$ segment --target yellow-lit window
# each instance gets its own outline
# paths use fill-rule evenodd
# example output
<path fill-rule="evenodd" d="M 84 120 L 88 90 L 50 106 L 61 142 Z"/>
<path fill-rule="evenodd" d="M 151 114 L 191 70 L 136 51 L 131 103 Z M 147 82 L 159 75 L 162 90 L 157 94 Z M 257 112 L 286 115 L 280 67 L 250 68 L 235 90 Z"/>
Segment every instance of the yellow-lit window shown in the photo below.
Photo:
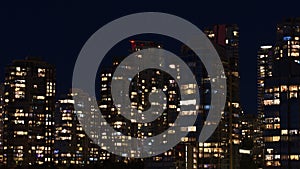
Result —
<path fill-rule="evenodd" d="M 265 160 L 273 160 L 273 155 L 266 155 L 265 158 Z"/>
<path fill-rule="evenodd" d="M 274 124 L 274 129 L 280 129 L 280 124 Z"/>
<path fill-rule="evenodd" d="M 273 136 L 273 141 L 276 142 L 280 141 L 280 136 Z"/>
<path fill-rule="evenodd" d="M 274 100 L 264 100 L 264 104 L 265 106 L 268 105 L 273 105 L 274 104 Z"/>
<path fill-rule="evenodd" d="M 29 133 L 26 131 L 15 131 L 14 133 L 17 135 L 27 135 Z"/>
<path fill-rule="evenodd" d="M 285 85 L 281 85 L 281 92 L 284 92 L 288 90 L 287 86 Z"/>
<path fill-rule="evenodd" d="M 271 124 L 266 124 L 265 127 L 267 129 L 273 129 L 273 125 Z"/>
<path fill-rule="evenodd" d="M 293 160 L 299 160 L 299 155 L 290 155 L 290 159 Z"/>
<path fill-rule="evenodd" d="M 281 135 L 287 135 L 288 134 L 288 130 L 282 130 L 281 133 Z"/>
<path fill-rule="evenodd" d="M 37 96 L 37 99 L 42 100 L 46 99 L 45 98 L 45 96 Z"/>
<path fill-rule="evenodd" d="M 290 92 L 289 94 L 289 98 L 297 98 L 298 94 L 297 92 Z"/>
<path fill-rule="evenodd" d="M 268 88 L 270 89 L 265 89 L 265 93 L 272 93 L 273 92 L 273 88 Z"/>

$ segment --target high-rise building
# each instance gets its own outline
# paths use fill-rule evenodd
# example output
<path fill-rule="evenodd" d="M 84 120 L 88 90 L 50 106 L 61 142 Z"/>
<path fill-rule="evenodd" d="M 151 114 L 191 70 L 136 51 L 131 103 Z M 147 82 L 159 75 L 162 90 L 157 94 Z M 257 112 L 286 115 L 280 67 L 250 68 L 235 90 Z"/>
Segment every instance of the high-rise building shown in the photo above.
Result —
<path fill-rule="evenodd" d="M 113 66 L 106 69 L 101 72 L 100 82 L 101 86 L 100 99 L 100 106 L 102 114 L 103 114 L 108 122 L 112 124 L 116 130 L 120 131 L 124 134 L 134 137 L 152 137 L 166 130 L 173 125 L 178 113 L 179 98 L 178 96 L 179 87 L 176 82 L 176 80 L 167 73 L 163 71 L 154 69 L 149 69 L 139 72 L 136 76 L 131 78 L 130 95 L 131 103 L 133 107 L 142 110 L 148 109 L 150 107 L 148 98 L 150 93 L 160 88 L 166 95 L 167 104 L 165 106 L 166 108 L 160 117 L 153 121 L 148 123 L 140 123 L 130 120 L 121 117 L 113 104 L 113 101 L 111 97 L 111 88 L 110 84 L 114 70 L 119 66 L 123 58 L 119 57 L 112 60 Z M 167 168 L 174 169 L 179 166 L 186 168 L 186 165 L 196 166 L 194 161 L 184 157 L 187 152 L 194 149 L 188 145 L 182 144 L 162 154 L 154 157 L 143 159 L 145 168 Z M 161 48 L 163 45 L 150 41 L 141 41 L 131 40 L 131 51 L 135 52 L 143 49 L 146 50 L 149 48 Z M 197 87 L 195 84 L 185 84 L 185 86 L 181 86 L 182 92 L 190 92 Z M 177 78 L 181 76 L 179 69 L 179 65 L 172 64 L 171 67 L 177 68 Z M 196 131 L 196 127 L 192 125 L 186 129 L 194 133 Z M 114 76 L 115 80 L 124 79 L 124 77 L 120 77 Z M 125 70 L 131 68 L 128 66 L 120 67 Z M 164 58 L 162 56 L 159 61 L 164 62 Z M 141 58 L 146 56 L 138 55 L 136 57 Z M 129 158 L 125 160 L 137 161 Z M 188 140 L 188 138 L 184 138 L 183 140 Z M 188 156 L 192 158 L 194 156 Z"/>
<path fill-rule="evenodd" d="M 58 100 L 56 107 L 56 113 L 55 117 L 56 121 L 55 128 L 56 126 L 55 137 L 55 141 L 54 160 L 57 165 L 61 164 L 64 165 L 72 165 L 70 164 L 84 165 L 87 160 L 85 157 L 88 152 L 87 149 L 88 141 L 83 130 L 78 121 L 75 114 L 74 109 L 74 101 L 71 96 Z"/>
<path fill-rule="evenodd" d="M 260 66 L 266 62 L 268 66 L 267 68 L 261 66 L 259 68 L 261 72 L 267 71 L 266 76 L 261 76 L 263 80 L 263 108 L 261 109 L 263 113 L 263 124 L 264 132 L 263 130 L 264 152 L 264 168 L 268 169 L 285 168 L 290 169 L 299 167 L 300 163 L 299 159 L 300 155 L 299 147 L 300 145 L 300 138 L 299 134 L 300 128 L 300 101 L 299 97 L 300 81 L 299 48 L 300 50 L 300 18 L 285 19 L 281 24 L 277 24 L 277 34 L 276 43 L 267 56 L 259 55 L 262 57 L 268 57 L 268 61 L 261 59 L 257 60 Z"/>
<path fill-rule="evenodd" d="M 227 78 L 227 85 L 228 89 L 226 107 L 222 115 L 222 120 L 214 135 L 206 143 L 198 143 L 198 137 L 207 114 L 210 108 L 210 93 L 213 92 L 210 88 L 210 80 L 204 67 L 198 57 L 187 47 L 182 47 L 182 58 L 187 64 L 195 75 L 197 80 L 198 86 L 194 84 L 194 88 L 198 87 L 201 97 L 198 113 L 199 117 L 194 125 L 191 125 L 187 130 L 191 132 L 186 137 L 182 138 L 182 142 L 168 151 L 160 155 L 150 158 L 144 159 L 145 168 L 172 168 L 185 169 L 208 168 L 239 168 L 239 145 L 241 141 L 239 131 L 240 123 L 239 118 L 241 111 L 239 96 L 239 82 L 238 59 L 238 27 L 235 25 L 218 25 L 211 28 L 206 29 L 205 33 L 210 38 L 217 49 L 224 66 Z M 114 66 L 101 73 L 100 81 L 101 85 L 100 103 L 100 107 L 107 121 L 113 124 L 117 130 L 125 134 L 135 137 L 147 137 L 155 135 L 161 131 L 167 130 L 163 127 L 153 131 L 149 130 L 150 123 L 147 127 L 140 124 L 136 126 L 127 122 L 121 121 L 125 119 L 118 117 L 117 109 L 113 106 L 113 102 L 110 92 L 111 88 L 110 83 L 115 68 L 119 65 L 123 58 L 118 58 L 112 61 Z M 158 70 L 148 70 L 140 72 L 136 77 L 132 77 L 131 98 L 132 104 L 142 109 L 147 103 L 147 91 L 151 91 L 151 88 L 165 88 L 173 95 L 166 99 L 170 101 L 167 110 L 170 112 L 178 105 L 176 97 L 177 92 L 175 81 L 173 82 L 167 74 Z M 161 45 L 147 41 L 131 41 L 132 50 L 133 52 L 152 47 L 161 49 Z M 166 127 L 172 124 L 172 118 L 177 118 L 163 113 L 160 119 L 159 123 Z M 123 79 L 123 77 L 113 77 L 116 79 Z M 123 66 L 124 70 L 130 66 Z M 171 65 L 176 68 L 178 65 Z M 177 76 L 181 76 L 180 71 Z"/>
<path fill-rule="evenodd" d="M 238 52 L 239 48 L 239 29 L 237 25 L 216 25 L 204 29 L 204 31 L 215 47 L 223 64 L 227 81 L 227 93 L 225 109 L 222 113 L 222 118 L 218 127 L 212 136 L 204 143 L 199 143 L 199 153 L 200 157 L 199 168 L 219 168 L 238 169 L 240 157 L 239 154 L 239 146 L 241 141 L 240 130 L 240 120 L 241 110 L 239 86 L 239 56 Z M 209 109 L 209 100 L 208 101 L 204 101 L 205 105 L 203 105 L 204 113 L 205 117 Z M 202 75 L 204 81 L 209 81 L 209 78 L 204 78 L 208 75 Z M 209 86 L 205 91 L 212 92 Z M 206 96 L 205 98 L 210 98 Z"/>
<path fill-rule="evenodd" d="M 258 114 L 259 114 L 258 118 L 262 118 L 261 117 L 263 114 L 263 104 L 264 88 L 265 78 L 271 76 L 272 76 L 272 58 L 268 56 L 272 55 L 271 54 L 273 49 L 271 45 L 262 45 L 264 46 L 260 46 L 257 57 L 257 81 L 258 95 L 257 99 L 258 109 Z"/>
<path fill-rule="evenodd" d="M 110 158 L 110 153 L 107 152 L 101 149 L 98 145 L 94 144 L 92 140 L 87 136 L 81 124 L 78 120 L 78 116 L 93 112 L 90 108 L 91 112 L 84 112 L 80 110 L 75 111 L 74 107 L 75 101 L 72 97 L 78 93 L 69 93 L 66 97 L 62 98 L 57 102 L 56 107 L 56 123 L 55 142 L 54 159 L 56 165 L 65 165 L 63 166 L 77 165 L 84 166 L 106 160 Z"/>
<path fill-rule="evenodd" d="M 182 58 L 188 65 L 195 75 L 199 86 L 194 86 L 199 88 L 201 98 L 198 114 L 202 117 L 198 118 L 195 126 L 190 126 L 191 133 L 177 146 L 160 156 L 153 157 L 150 163 L 145 162 L 146 167 L 151 168 L 160 168 L 167 165 L 170 168 L 186 168 L 190 169 L 197 168 L 239 168 L 239 158 L 238 147 L 240 143 L 240 137 L 239 130 L 240 124 L 239 117 L 241 110 L 239 96 L 239 83 L 238 60 L 238 27 L 235 25 L 217 25 L 206 29 L 205 32 L 212 41 L 221 57 L 227 78 L 227 105 L 222 117 L 222 120 L 214 135 L 205 143 L 197 143 L 198 136 L 209 109 L 210 105 L 210 80 L 206 73 L 205 68 L 201 63 L 197 56 L 186 47 L 183 47 Z M 131 41 L 132 51 L 137 51 L 141 49 L 145 49 L 151 47 L 160 47 L 162 46 L 151 42 L 135 41 Z M 150 80 L 149 77 L 153 79 L 152 75 L 148 73 L 144 77 L 141 72 L 139 75 L 139 79 L 142 83 Z M 121 60 L 118 60 L 113 62 L 116 67 L 119 64 Z M 147 85 L 143 85 L 145 89 L 148 89 Z M 171 119 L 170 117 L 166 117 L 167 121 Z M 125 124 L 123 129 L 128 129 Z M 160 79 L 155 79 L 153 80 L 157 81 Z M 158 75 L 153 76 L 158 78 Z M 163 79 L 167 79 L 165 76 Z"/>
<path fill-rule="evenodd" d="M 272 57 L 269 56 L 272 54 L 273 49 L 272 45 L 261 45 L 257 55 L 257 114 L 257 124 L 256 128 L 258 131 L 257 135 L 254 139 L 254 147 L 256 151 L 253 155 L 253 159 L 257 164 L 257 166 L 261 168 L 263 166 L 264 160 L 264 155 L 263 146 L 264 148 L 263 140 L 263 136 L 264 124 L 263 126 L 264 118 L 264 95 L 265 79 L 270 76 L 272 76 L 272 62 L 273 64 Z"/>
<path fill-rule="evenodd" d="M 16 60 L 6 68 L 5 81 L 5 90 L 3 111 L 4 133 L 3 137 L 4 155 L 4 164 L 11 168 L 15 166 L 21 166 L 25 168 L 30 165 L 45 164 L 52 164 L 53 158 L 54 128 L 54 113 L 56 81 L 55 76 L 55 67 L 37 58 L 28 58 L 24 60 Z"/>

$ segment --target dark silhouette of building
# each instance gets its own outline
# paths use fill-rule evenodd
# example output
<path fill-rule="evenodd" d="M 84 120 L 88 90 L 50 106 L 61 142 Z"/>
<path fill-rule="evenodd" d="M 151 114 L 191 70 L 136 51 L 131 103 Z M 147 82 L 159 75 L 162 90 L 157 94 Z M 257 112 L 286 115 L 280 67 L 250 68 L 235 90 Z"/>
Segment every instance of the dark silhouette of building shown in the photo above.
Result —
<path fill-rule="evenodd" d="M 213 135 L 204 143 L 199 143 L 199 151 L 200 157 L 198 162 L 200 168 L 219 168 L 238 169 L 240 163 L 239 146 L 241 141 L 240 128 L 241 125 L 240 120 L 241 110 L 239 86 L 239 81 L 240 77 L 239 72 L 239 29 L 237 25 L 216 25 L 204 29 L 204 33 L 208 36 L 218 53 L 222 62 L 225 71 L 227 86 L 227 93 L 225 109 L 222 113 L 222 119 Z M 211 91 L 210 87 L 205 89 L 209 92 L 203 97 L 209 100 L 204 101 L 205 105 L 203 105 L 203 114 L 205 117 L 209 110 L 210 103 L 209 96 Z M 202 80 L 207 84 L 212 79 L 204 78 L 208 75 L 204 74 L 200 77 L 204 77 Z M 207 87 L 209 85 L 203 85 Z"/>

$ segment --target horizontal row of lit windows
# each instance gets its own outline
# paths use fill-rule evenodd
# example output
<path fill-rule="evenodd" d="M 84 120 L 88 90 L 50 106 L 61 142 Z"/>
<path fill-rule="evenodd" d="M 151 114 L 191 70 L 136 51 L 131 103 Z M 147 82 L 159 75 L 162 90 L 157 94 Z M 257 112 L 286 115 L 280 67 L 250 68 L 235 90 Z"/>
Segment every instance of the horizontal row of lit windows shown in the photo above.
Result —
<path fill-rule="evenodd" d="M 280 99 L 275 99 L 271 100 L 264 100 L 264 104 L 265 106 L 272 105 L 279 105 L 280 103 Z"/>
<path fill-rule="evenodd" d="M 296 91 L 300 90 L 300 84 L 299 86 L 297 85 L 289 85 L 291 86 L 283 85 L 279 86 L 281 87 L 277 87 L 269 88 L 265 89 L 265 93 L 279 92 L 279 91 L 283 92 L 290 91 Z"/>
<path fill-rule="evenodd" d="M 265 129 L 280 129 L 280 124 L 266 124 L 265 127 Z"/>
<path fill-rule="evenodd" d="M 265 123 L 279 123 L 280 121 L 280 117 L 276 117 L 272 118 L 265 118 Z"/>
<path fill-rule="evenodd" d="M 265 160 L 270 161 L 276 160 L 280 160 L 282 158 L 283 161 L 285 159 L 286 160 L 290 159 L 288 160 L 298 160 L 300 159 L 300 155 L 282 155 L 282 156 L 278 154 L 279 155 L 265 155 Z"/>
<path fill-rule="evenodd" d="M 266 166 L 281 166 L 281 163 L 278 161 L 266 161 Z"/>
<path fill-rule="evenodd" d="M 264 137 L 264 141 L 267 142 L 279 142 L 280 140 L 280 136 L 267 136 L 269 137 Z"/>
<path fill-rule="evenodd" d="M 199 148 L 200 152 L 209 153 L 222 153 L 223 151 L 223 149 L 221 148 L 206 148 L 202 149 L 204 148 Z"/>
<path fill-rule="evenodd" d="M 289 135 L 287 134 L 292 135 L 296 135 L 300 134 L 299 130 L 295 129 L 293 130 L 281 130 L 281 135 Z"/>

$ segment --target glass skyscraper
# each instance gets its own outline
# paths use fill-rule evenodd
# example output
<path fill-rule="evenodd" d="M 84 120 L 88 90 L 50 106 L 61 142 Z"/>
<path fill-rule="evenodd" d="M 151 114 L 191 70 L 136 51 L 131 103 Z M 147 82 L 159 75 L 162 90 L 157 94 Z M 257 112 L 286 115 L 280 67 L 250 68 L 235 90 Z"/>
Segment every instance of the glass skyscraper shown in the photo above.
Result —
<path fill-rule="evenodd" d="M 300 36 L 300 18 L 290 18 L 277 25 L 277 36 L 275 45 L 272 48 L 267 55 L 260 53 L 258 62 L 261 75 L 260 77 L 263 81 L 263 99 L 261 103 L 264 107 L 260 109 L 263 113 L 258 112 L 263 115 L 263 121 L 264 161 L 264 168 L 268 169 L 283 168 L 288 169 L 299 168 L 300 162 L 299 160 L 300 156 L 300 138 L 299 134 L 300 126 L 300 101 L 299 97 L 300 81 L 300 66 L 299 62 Z"/>

